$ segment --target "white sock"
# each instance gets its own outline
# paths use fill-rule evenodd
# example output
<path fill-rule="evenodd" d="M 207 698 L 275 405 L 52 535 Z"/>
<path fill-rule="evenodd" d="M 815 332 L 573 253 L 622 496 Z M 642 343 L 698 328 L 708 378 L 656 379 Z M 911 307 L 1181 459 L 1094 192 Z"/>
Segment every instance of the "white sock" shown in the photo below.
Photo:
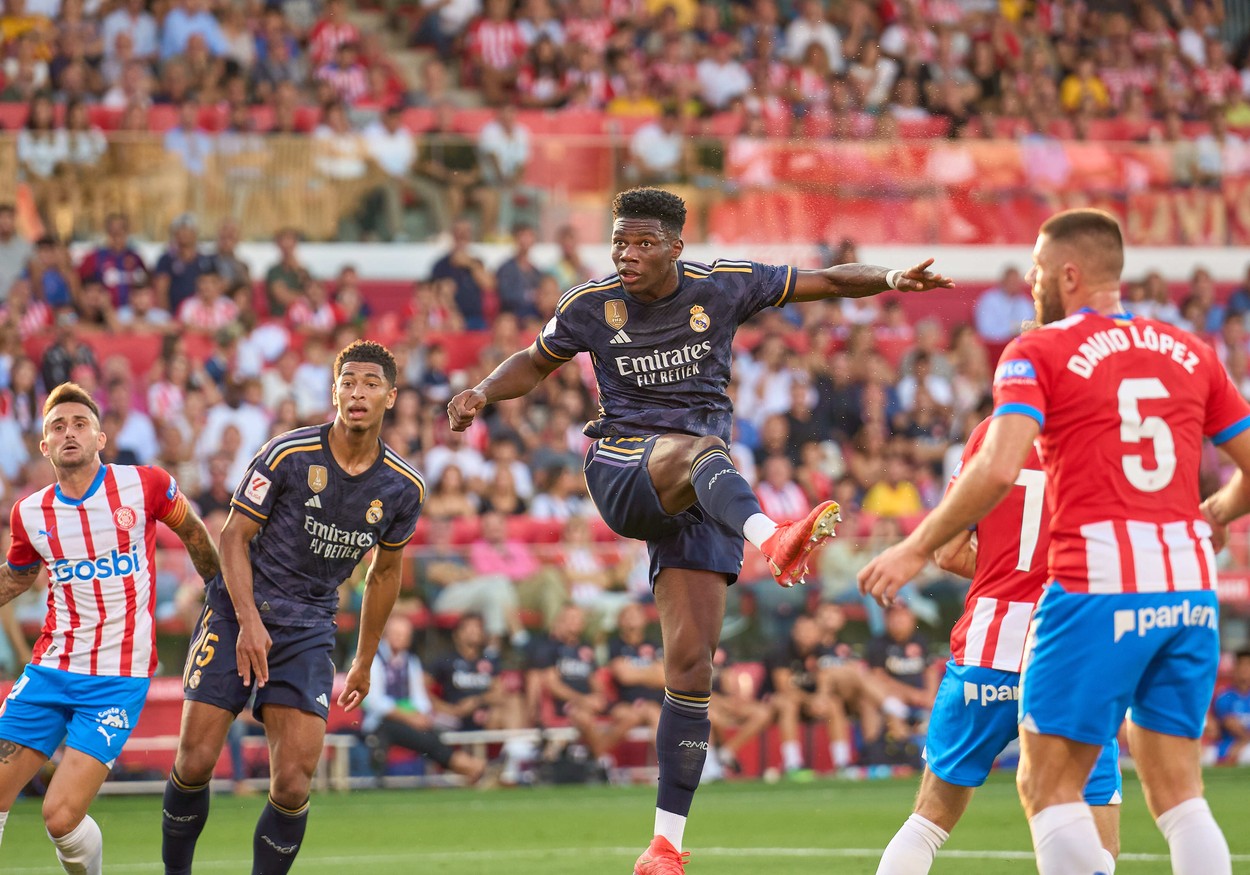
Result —
<path fill-rule="evenodd" d="M 781 745 L 781 751 L 783 763 L 783 768 L 787 771 L 802 769 L 804 765 L 801 746 L 798 741 L 784 741 Z"/>
<path fill-rule="evenodd" d="M 3 837 L 4 827 L 8 817 L 9 812 L 5 811 L 6 812 L 0 812 L 0 843 L 2 843 Z"/>
<path fill-rule="evenodd" d="M 1087 804 L 1081 802 L 1054 805 L 1041 810 L 1029 820 L 1036 856 L 1039 875 L 1092 875 L 1103 872 L 1103 850 L 1092 813 Z"/>
<path fill-rule="evenodd" d="M 947 832 L 918 814 L 913 813 L 898 831 L 885 850 L 877 870 L 877 875 L 927 875 L 939 849 L 950 836 Z"/>
<path fill-rule="evenodd" d="M 682 844 L 687 817 L 656 808 L 654 835 L 664 836 L 679 854 L 682 850 Z"/>
<path fill-rule="evenodd" d="M 56 847 L 58 857 L 64 870 L 71 875 L 102 875 L 102 834 L 97 824 L 89 815 L 84 817 L 78 826 L 69 833 L 59 838 L 48 835 Z"/>
<path fill-rule="evenodd" d="M 835 767 L 840 768 L 844 768 L 850 764 L 852 756 L 851 744 L 847 741 L 836 741 L 830 743 L 830 748 L 832 761 Z"/>
<path fill-rule="evenodd" d="M 1231 875 L 1230 853 L 1225 837 L 1213 817 L 1206 799 L 1196 797 L 1185 801 L 1162 814 L 1157 821 L 1158 826 L 1169 845 L 1174 875 Z"/>
<path fill-rule="evenodd" d="M 1103 859 L 1103 865 L 1107 875 L 1114 875 L 1116 864 L 1116 858 L 1105 848 L 1102 849 Z"/>
<path fill-rule="evenodd" d="M 762 547 L 763 543 L 775 532 L 778 527 L 774 521 L 763 513 L 756 513 L 749 517 L 743 525 L 743 534 L 746 540 L 753 544 L 757 549 Z"/>

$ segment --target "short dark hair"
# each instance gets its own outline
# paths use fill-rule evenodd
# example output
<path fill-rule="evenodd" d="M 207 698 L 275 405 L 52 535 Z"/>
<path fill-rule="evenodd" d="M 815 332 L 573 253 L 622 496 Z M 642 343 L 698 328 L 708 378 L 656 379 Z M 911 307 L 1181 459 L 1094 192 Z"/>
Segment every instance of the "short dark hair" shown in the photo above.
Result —
<path fill-rule="evenodd" d="M 78 403 L 87 407 L 99 422 L 100 418 L 100 408 L 88 391 L 78 384 L 73 382 L 64 382 L 53 389 L 49 394 L 43 407 L 43 415 L 45 419 L 56 406 L 65 403 Z"/>
<path fill-rule="evenodd" d="M 1250 649 L 1241 649 L 1234 654 L 1235 661 L 1239 661 L 1245 659 L 1250 659 Z"/>
<path fill-rule="evenodd" d="M 384 377 L 390 386 L 396 386 L 398 373 L 396 360 L 390 350 L 380 343 L 362 339 L 351 343 L 339 353 L 334 362 L 333 373 L 336 382 L 345 364 L 352 362 L 377 364 L 381 366 Z"/>
<path fill-rule="evenodd" d="M 670 192 L 654 188 L 645 187 L 631 189 L 617 194 L 612 205 L 614 219 L 648 219 L 657 220 L 665 231 L 677 237 L 681 235 L 686 217 L 686 205 L 680 197 Z"/>
<path fill-rule="evenodd" d="M 1091 208 L 1082 208 L 1061 212 L 1051 217 L 1041 226 L 1040 233 L 1055 241 L 1074 244 L 1083 247 L 1098 260 L 1109 274 L 1117 278 L 1122 274 L 1124 263 L 1124 252 L 1123 237 L 1118 220 L 1111 214 L 1105 211 Z"/>

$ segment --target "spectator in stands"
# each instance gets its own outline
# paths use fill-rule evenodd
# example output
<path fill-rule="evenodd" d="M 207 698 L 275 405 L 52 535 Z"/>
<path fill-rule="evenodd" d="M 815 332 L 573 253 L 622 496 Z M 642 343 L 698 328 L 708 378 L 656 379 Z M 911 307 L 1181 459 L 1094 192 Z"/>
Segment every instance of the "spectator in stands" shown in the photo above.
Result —
<path fill-rule="evenodd" d="M 453 750 L 442 741 L 436 723 L 435 709 L 426 688 L 426 679 L 420 660 L 412 651 L 413 625 L 407 617 L 395 612 L 387 622 L 372 666 L 370 694 L 365 701 L 362 728 L 372 755 L 374 772 L 379 778 L 385 773 L 387 754 L 391 747 L 401 747 L 427 756 L 443 768 L 464 776 L 471 783 L 478 781 L 485 772 L 486 762 L 464 750 Z"/>
<path fill-rule="evenodd" d="M 592 758 L 597 759 L 610 752 L 605 745 L 605 733 L 598 728 L 598 718 L 607 710 L 608 698 L 594 647 L 582 640 L 586 630 L 586 615 L 577 605 L 565 605 L 552 621 L 549 641 L 537 648 L 530 666 L 540 674 L 542 692 L 549 698 L 557 715 L 567 719 L 578 731 Z"/>
<path fill-rule="evenodd" d="M 147 10 L 145 0 L 125 0 L 104 18 L 101 29 L 101 34 L 105 56 L 110 57 L 116 53 L 116 44 L 120 35 L 126 34 L 132 43 L 132 56 L 136 61 L 149 62 L 155 59 L 159 50 L 157 22 Z"/>
<path fill-rule="evenodd" d="M 515 246 L 514 254 L 500 266 L 496 273 L 495 286 L 501 312 L 513 314 L 521 320 L 539 316 L 536 304 L 537 288 L 544 273 L 531 262 L 530 252 L 536 240 L 536 233 L 533 227 L 523 221 L 512 228 L 512 236 Z"/>
<path fill-rule="evenodd" d="M 299 241 L 299 232 L 289 227 L 279 230 L 275 236 L 274 241 L 279 253 L 279 261 L 266 272 L 265 283 L 267 307 L 270 317 L 282 317 L 313 280 L 309 271 L 299 259 L 296 252 Z"/>
<path fill-rule="evenodd" d="M 504 237 L 517 222 L 517 211 L 524 208 L 539 211 L 543 198 L 542 191 L 524 183 L 525 173 L 531 158 L 530 130 L 517 121 L 515 107 L 508 103 L 498 110 L 496 117 L 483 127 L 478 138 L 478 149 L 484 182 L 497 191 L 499 199 L 499 215 L 497 228 L 487 228 L 485 232 Z"/>
<path fill-rule="evenodd" d="M 568 465 L 556 465 L 547 469 L 545 473 L 546 487 L 536 496 L 530 509 L 530 515 L 534 518 L 566 521 L 585 515 L 589 509 L 587 501 L 582 494 L 584 482 L 579 469 Z"/>
<path fill-rule="evenodd" d="M 37 334 L 41 334 L 53 324 L 53 311 L 43 300 L 34 296 L 30 279 L 24 276 L 15 280 L 10 287 L 8 298 L 0 312 L 0 317 L 6 325 L 17 329 L 19 340 L 25 340 Z"/>
<path fill-rule="evenodd" d="M 369 172 L 369 157 L 365 139 L 351 126 L 345 104 L 331 100 L 323 106 L 322 122 L 313 132 L 314 167 L 333 189 L 336 197 L 337 214 L 341 218 L 352 215 L 359 209 L 361 199 L 367 192 L 367 176 Z"/>
<path fill-rule="evenodd" d="M 434 711 L 447 716 L 453 729 L 467 730 L 482 729 L 518 729 L 524 726 L 521 698 L 504 687 L 496 653 L 487 651 L 487 637 L 481 616 L 470 613 L 460 617 L 452 633 L 453 650 L 435 661 L 430 671 L 429 681 L 436 691 L 431 696 Z M 521 777 L 520 770 L 525 761 L 534 755 L 530 743 L 511 739 L 504 745 L 505 769 L 500 779 L 505 783 L 516 783 Z"/>
<path fill-rule="evenodd" d="M 77 273 L 74 268 L 68 247 L 53 235 L 45 235 L 36 242 L 34 254 L 28 264 L 28 272 L 32 287 L 36 293 L 53 311 L 74 309 L 79 299 L 81 284 Z"/>
<path fill-rule="evenodd" d="M 881 710 L 883 695 L 879 686 L 868 673 L 864 664 L 851 645 L 840 638 L 847 621 L 843 608 L 835 603 L 823 602 L 816 608 L 815 617 L 820 633 L 820 656 L 818 663 L 821 683 L 826 685 L 830 695 L 841 702 L 848 714 L 853 713 L 858 717 L 861 733 L 865 746 L 870 748 L 881 736 L 883 728 L 883 716 Z M 839 768 L 849 764 L 851 759 L 851 739 L 849 735 L 831 738 L 831 751 L 834 764 Z"/>
<path fill-rule="evenodd" d="M 43 386 L 57 386 L 64 382 L 84 376 L 91 378 L 98 376 L 99 368 L 93 349 L 83 342 L 77 328 L 77 318 L 73 313 L 65 312 L 56 316 L 54 341 L 43 353 L 40 371 Z"/>
<path fill-rule="evenodd" d="M 712 53 L 697 64 L 696 73 L 700 98 L 711 111 L 725 110 L 733 103 L 743 97 L 751 88 L 751 77 L 745 66 L 736 58 L 737 44 L 734 38 L 718 31 L 711 39 Z"/>
<path fill-rule="evenodd" d="M 789 458 L 779 455 L 775 455 L 767 457 L 762 466 L 762 476 L 756 490 L 761 506 L 769 517 L 775 519 L 795 519 L 800 517 L 807 506 L 807 499 L 802 489 L 793 479 L 793 466 Z"/>
<path fill-rule="evenodd" d="M 198 247 L 198 228 L 194 215 L 187 213 L 175 219 L 171 225 L 171 245 L 160 257 L 153 272 L 153 283 L 159 306 L 172 313 L 177 313 L 183 302 L 195 296 L 199 274 L 212 272 L 214 268 L 212 257 L 201 253 Z"/>
<path fill-rule="evenodd" d="M 887 460 L 884 479 L 873 484 L 865 496 L 862 508 L 868 513 L 878 516 L 897 518 L 913 517 L 923 512 L 924 506 L 918 489 L 914 481 L 914 473 L 909 460 L 903 452 L 895 452 Z"/>
<path fill-rule="evenodd" d="M 359 29 L 347 19 L 348 10 L 343 0 L 327 0 L 319 16 L 308 33 L 307 39 L 310 57 L 313 63 L 319 65 L 329 62 L 339 47 L 348 43 L 357 43 L 361 36 Z"/>
<path fill-rule="evenodd" d="M 784 40 L 784 54 L 791 62 L 797 62 L 804 58 L 810 45 L 816 44 L 822 47 L 829 60 L 831 68 L 835 73 L 841 73 L 845 66 L 841 38 L 837 28 L 826 19 L 824 5 L 818 0 L 804 0 L 800 7 L 800 14 L 786 28 Z"/>
<path fill-rule="evenodd" d="M 495 566 L 478 569 L 472 559 L 466 561 L 464 552 L 453 547 L 451 541 L 452 530 L 450 518 L 432 516 L 428 546 L 421 557 L 419 574 L 423 580 L 425 595 L 434 611 L 441 614 L 480 613 L 488 637 L 497 648 L 508 635 L 517 643 L 527 639 L 518 614 L 519 601 L 516 590 L 509 577 Z"/>
<path fill-rule="evenodd" d="M 527 501 L 534 497 L 534 483 L 531 474 L 532 466 L 522 459 L 523 441 L 520 434 L 503 427 L 492 431 L 487 451 L 489 457 L 482 465 L 480 477 L 483 481 L 489 481 L 498 468 L 507 468 L 510 474 L 517 494 Z M 516 349 L 516 344 L 510 340 L 506 340 L 506 349 Z M 496 321 L 496 325 L 508 321 L 506 317 Z"/>
<path fill-rule="evenodd" d="M 887 734 L 890 741 L 907 743 L 914 734 L 922 734 L 935 699 L 939 677 L 935 669 L 938 664 L 930 659 L 928 640 L 917 630 L 916 617 L 905 600 L 898 600 L 886 610 L 886 634 L 873 639 L 868 645 L 867 660 L 872 676 L 882 692 Z M 913 761 L 918 759 L 918 750 L 909 749 L 905 756 Z"/>
<path fill-rule="evenodd" d="M 1250 651 L 1243 650 L 1235 654 L 1231 686 L 1215 698 L 1214 713 L 1220 729 L 1219 756 L 1222 762 L 1240 765 L 1250 765 Z"/>
<path fill-rule="evenodd" d="M 434 264 L 430 276 L 431 282 L 446 278 L 455 284 L 454 302 L 468 330 L 484 330 L 486 326 L 484 306 L 486 290 L 492 287 L 493 279 L 481 259 L 474 256 L 469 248 L 472 241 L 473 230 L 469 220 L 461 219 L 454 222 L 452 228 L 452 249 Z"/>
<path fill-rule="evenodd" d="M 646 613 L 639 604 L 627 604 L 617 616 L 617 634 L 608 641 L 608 669 L 616 689 L 617 699 L 608 712 L 612 722 L 605 735 L 604 748 L 611 751 L 634 727 L 645 726 L 653 734 L 659 722 L 665 687 L 661 647 L 648 637 Z"/>
<path fill-rule="evenodd" d="M 1004 344 L 1019 334 L 1022 321 L 1035 319 L 1034 305 L 1018 268 L 1011 266 L 1004 269 L 999 283 L 982 293 L 975 305 L 975 322 L 978 334 L 984 341 L 995 344 Z"/>
<path fill-rule="evenodd" d="M 135 287 L 149 283 L 149 273 L 141 255 L 130 243 L 129 237 L 130 233 L 129 219 L 124 213 L 112 213 L 105 218 L 105 241 L 85 257 L 79 266 L 79 274 L 82 281 L 94 280 L 102 283 L 109 293 L 115 306 L 121 308 L 129 303 L 131 290 Z"/>
<path fill-rule="evenodd" d="M 118 326 L 116 310 L 107 291 L 98 280 L 93 279 L 82 283 L 75 308 L 81 325 L 88 329 L 96 329 L 111 333 L 117 330 Z"/>
<path fill-rule="evenodd" d="M 118 427 L 108 433 L 109 440 L 120 449 L 130 451 L 140 464 L 151 464 L 154 460 L 158 444 L 155 426 L 147 414 L 136 408 L 131 384 L 121 379 L 110 382 L 108 389 L 106 409 L 118 417 Z"/>
<path fill-rule="evenodd" d="M 478 512 L 476 498 L 470 493 L 466 479 L 458 466 L 454 464 L 450 464 L 443 468 L 441 475 L 434 485 L 423 509 L 424 515 L 430 519 L 455 520 L 455 519 L 476 517 Z"/>
<path fill-rule="evenodd" d="M 138 333 L 165 332 L 172 326 L 173 318 L 169 312 L 157 306 L 157 295 L 150 281 L 146 281 L 131 288 L 128 303 L 117 309 L 117 320 L 119 327 L 127 331 Z"/>
<path fill-rule="evenodd" d="M 594 278 L 595 272 L 582 258 L 579 251 L 579 235 L 576 227 L 571 224 L 561 225 L 556 234 L 556 241 L 559 252 L 558 259 L 551 273 L 557 278 L 560 291 L 565 290 Z M 544 315 L 550 310 L 542 310 Z"/>
<path fill-rule="evenodd" d="M 249 265 L 238 256 L 237 251 L 240 235 L 239 224 L 232 218 L 228 217 L 221 220 L 217 229 L 215 250 L 213 256 L 215 271 L 227 288 L 237 283 L 244 283 L 250 288 L 252 282 Z"/>
<path fill-rule="evenodd" d="M 631 137 L 629 147 L 629 162 L 625 168 L 627 178 L 637 185 L 660 185 L 685 181 L 691 164 L 691 155 L 683 128 L 680 112 L 675 106 L 670 105 L 665 107 L 659 118 L 643 125 Z"/>
<path fill-rule="evenodd" d="M 460 38 L 470 22 L 481 10 L 481 0 L 421 0 L 420 4 L 413 4 L 416 15 L 412 39 L 413 44 L 433 47 L 444 61 L 451 59 Z"/>
<path fill-rule="evenodd" d="M 844 704 L 831 695 L 827 679 L 821 677 L 820 666 L 821 657 L 820 628 L 812 617 L 800 616 L 795 619 L 788 640 L 781 642 L 765 658 L 765 691 L 771 694 L 770 702 L 776 710 L 780 734 L 783 770 L 791 774 L 803 771 L 807 767 L 798 731 L 802 722 L 806 720 L 825 722 L 831 743 L 840 742 L 847 737 L 847 718 Z M 842 757 L 840 747 L 834 763 Z"/>
<path fill-rule="evenodd" d="M 12 203 L 1 203 L 0 208 L 0 304 L 7 301 L 10 289 L 24 271 L 33 251 L 29 242 L 17 232 L 16 211 Z"/>
<path fill-rule="evenodd" d="M 205 335 L 214 335 L 220 330 L 234 324 L 238 316 L 238 309 L 233 300 L 225 296 L 222 280 L 215 271 L 206 271 L 199 274 L 196 280 L 196 294 L 182 303 L 177 312 L 178 321 L 190 331 Z"/>
<path fill-rule="evenodd" d="M 275 115 L 281 115 L 284 109 L 289 108 L 293 113 L 294 107 L 278 98 L 288 89 L 294 89 L 306 80 L 306 68 L 303 60 L 294 46 L 294 42 L 281 29 L 281 18 L 280 13 L 276 18 L 271 15 L 266 17 L 266 21 L 276 21 L 279 30 L 271 35 L 265 44 L 265 50 L 260 53 L 258 44 L 258 58 L 251 70 L 251 82 L 257 98 L 275 104 Z"/>
<path fill-rule="evenodd" d="M 202 37 L 211 53 L 216 57 L 225 54 L 228 47 L 219 23 L 209 8 L 209 0 L 174 0 L 173 6 L 165 16 L 161 24 L 160 55 L 163 62 L 186 51 L 188 42 L 196 35 Z"/>
<path fill-rule="evenodd" d="M 184 169 L 193 177 L 191 191 L 192 198 L 198 199 L 202 192 L 198 180 L 206 174 L 215 145 L 212 136 L 200 128 L 199 117 L 201 108 L 198 98 L 191 96 L 181 102 L 178 107 L 178 124 L 165 133 L 164 142 L 165 151 L 177 156 Z"/>
<path fill-rule="evenodd" d="M 469 25 L 465 34 L 465 59 L 482 90 L 487 105 L 498 106 L 506 102 L 512 91 L 520 65 L 527 48 L 525 37 L 518 23 L 511 18 L 511 0 L 485 0 L 485 16 L 476 19 Z"/>
<path fill-rule="evenodd" d="M 333 57 L 316 69 L 315 79 L 329 85 L 335 99 L 349 105 L 354 105 L 368 93 L 369 84 L 367 68 L 360 61 L 358 44 L 353 41 L 341 43 L 334 51 Z"/>
<path fill-rule="evenodd" d="M 17 137 L 17 157 L 22 179 L 30 185 L 38 208 L 47 222 L 53 223 L 53 208 L 66 194 L 57 178 L 57 171 L 68 159 L 68 141 L 63 131 L 57 129 L 54 104 L 47 94 L 38 94 L 29 101 L 26 122 Z"/>
<path fill-rule="evenodd" d="M 405 201 L 408 197 L 415 197 L 420 204 L 428 204 L 437 194 L 427 180 L 414 176 L 417 156 L 416 140 L 412 133 L 403 123 L 402 110 L 398 107 L 390 107 L 383 112 L 380 119 L 368 126 L 363 133 L 370 158 L 384 174 L 384 184 L 374 191 L 381 198 L 387 225 L 386 234 L 388 240 L 408 240 L 404 221 Z"/>

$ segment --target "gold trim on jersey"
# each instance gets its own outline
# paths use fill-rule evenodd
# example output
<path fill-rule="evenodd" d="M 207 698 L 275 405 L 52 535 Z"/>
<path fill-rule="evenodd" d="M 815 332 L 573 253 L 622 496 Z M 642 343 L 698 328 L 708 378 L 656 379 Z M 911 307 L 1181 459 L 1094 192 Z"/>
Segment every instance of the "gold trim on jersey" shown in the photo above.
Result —
<path fill-rule="evenodd" d="M 236 499 L 231 499 L 231 505 L 240 508 L 258 520 L 264 522 L 268 520 L 268 516 L 265 515 L 242 503 Z"/>

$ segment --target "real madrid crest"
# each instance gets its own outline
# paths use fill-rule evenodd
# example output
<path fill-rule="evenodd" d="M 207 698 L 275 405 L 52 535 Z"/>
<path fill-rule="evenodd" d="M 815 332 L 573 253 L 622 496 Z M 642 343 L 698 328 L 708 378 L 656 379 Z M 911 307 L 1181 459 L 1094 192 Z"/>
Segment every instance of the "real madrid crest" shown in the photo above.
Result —
<path fill-rule="evenodd" d="M 710 327 L 710 317 L 701 305 L 695 305 L 690 308 L 691 316 L 689 322 L 690 328 L 696 332 L 703 333 Z"/>
<path fill-rule="evenodd" d="M 308 470 L 307 479 L 307 484 L 313 493 L 319 493 L 324 490 L 328 482 L 328 474 L 326 466 L 316 465 L 311 465 Z"/>
<path fill-rule="evenodd" d="M 371 503 L 365 515 L 366 519 L 369 524 L 375 524 L 383 517 L 383 512 L 382 501 L 378 499 L 374 499 Z"/>
<path fill-rule="evenodd" d="M 620 299 L 614 299 L 605 302 L 604 306 L 605 320 L 608 325 L 612 328 L 618 330 L 624 327 L 628 319 L 628 315 L 624 300 Z"/>

